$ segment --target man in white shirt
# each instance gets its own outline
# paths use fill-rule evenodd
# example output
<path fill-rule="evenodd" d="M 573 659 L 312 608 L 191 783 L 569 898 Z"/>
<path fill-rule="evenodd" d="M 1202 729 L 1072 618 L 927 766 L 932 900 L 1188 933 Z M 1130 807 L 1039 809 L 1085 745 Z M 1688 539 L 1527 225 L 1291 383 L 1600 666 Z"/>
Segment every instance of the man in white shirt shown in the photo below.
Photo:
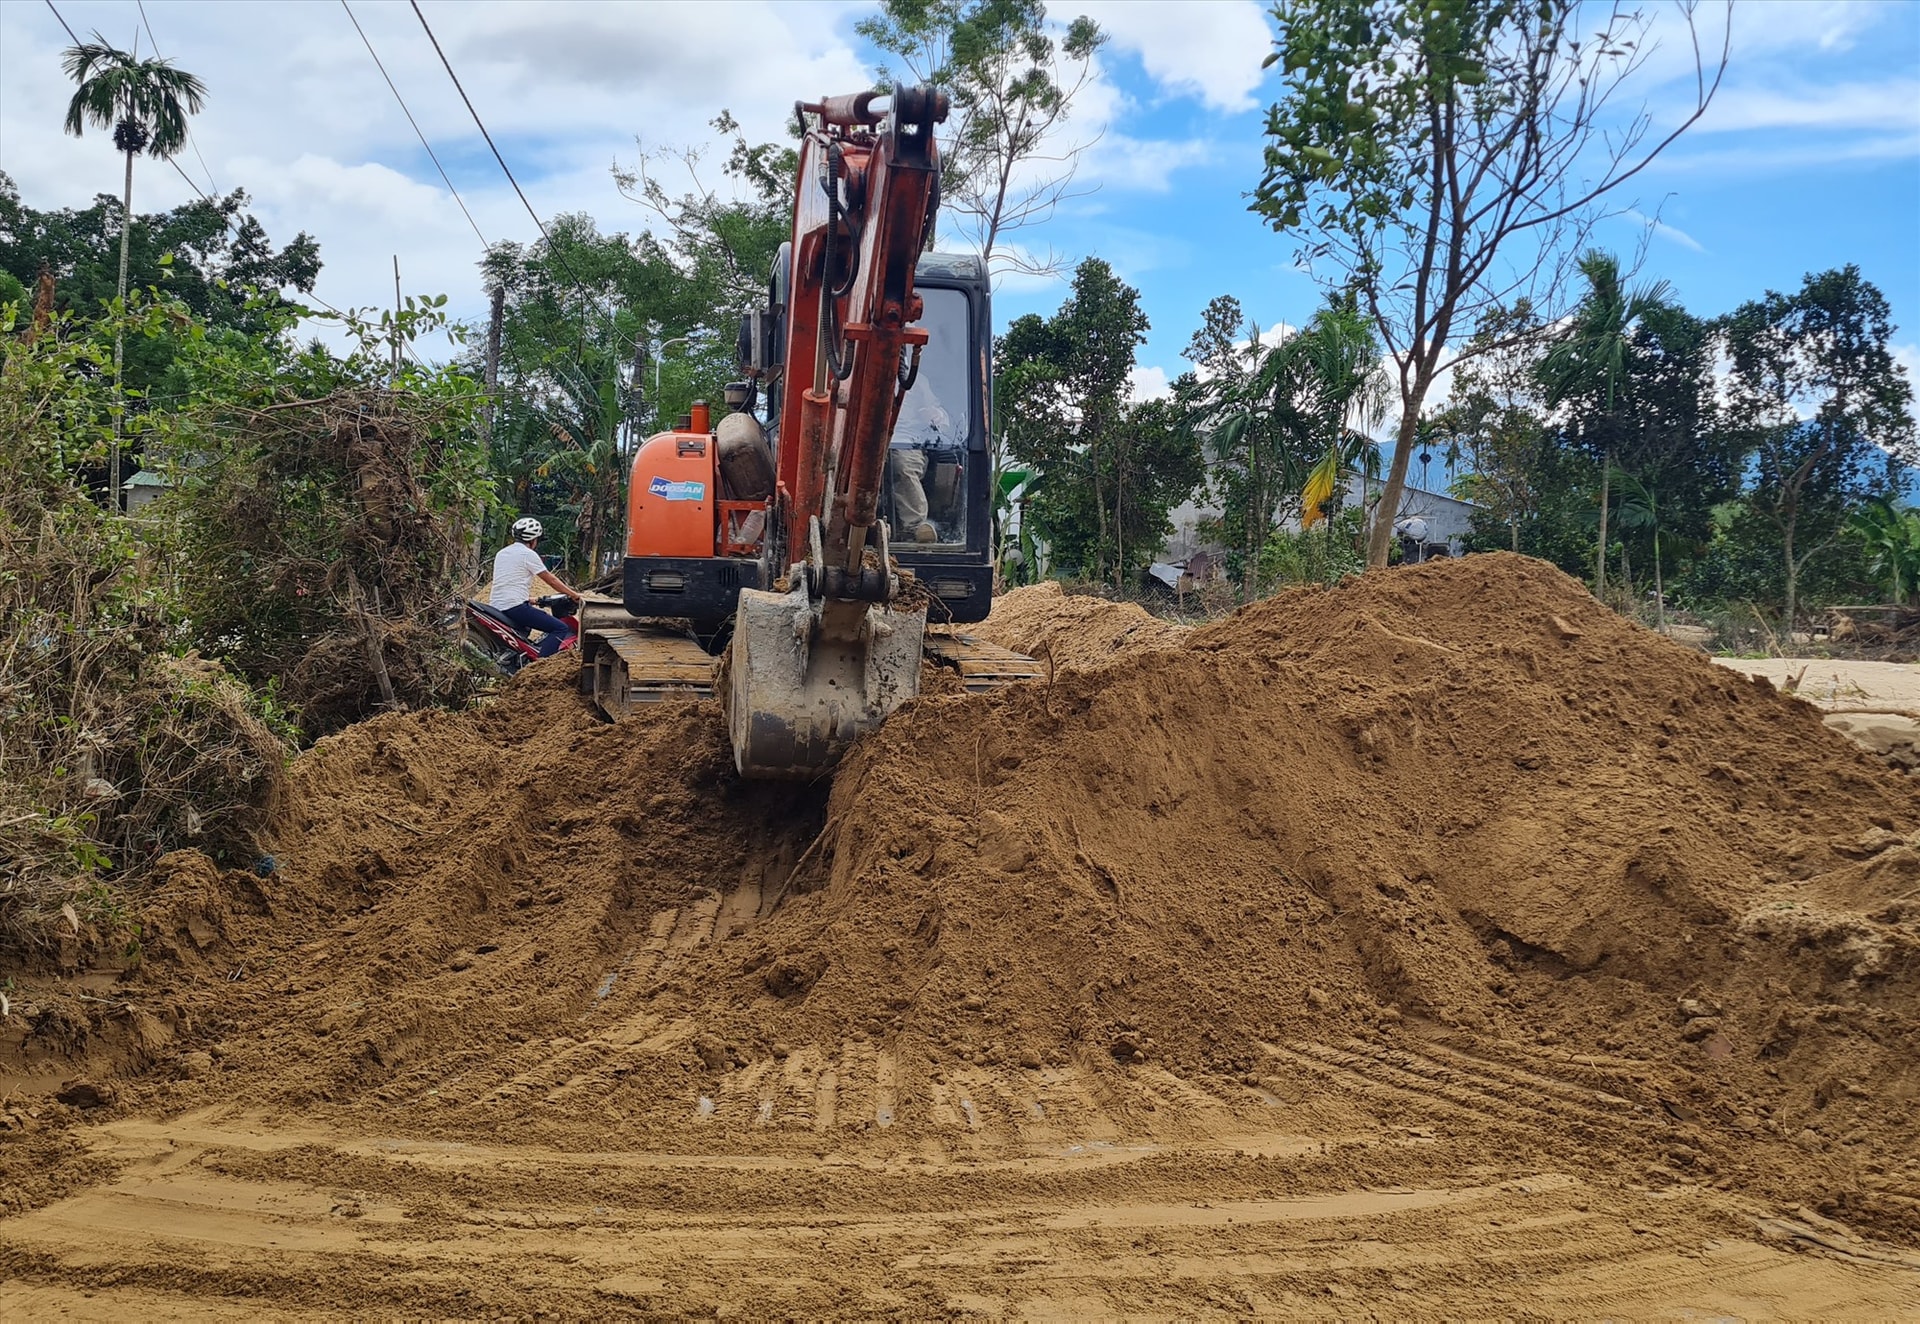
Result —
<path fill-rule="evenodd" d="M 544 633 L 536 648 L 540 658 L 552 656 L 574 633 L 565 623 L 532 603 L 534 582 L 541 581 L 580 604 L 582 595 L 564 583 L 548 570 L 534 547 L 544 531 L 539 520 L 528 517 L 516 521 L 511 528 L 514 540 L 495 555 L 489 602 L 529 639 L 536 630 Z"/>

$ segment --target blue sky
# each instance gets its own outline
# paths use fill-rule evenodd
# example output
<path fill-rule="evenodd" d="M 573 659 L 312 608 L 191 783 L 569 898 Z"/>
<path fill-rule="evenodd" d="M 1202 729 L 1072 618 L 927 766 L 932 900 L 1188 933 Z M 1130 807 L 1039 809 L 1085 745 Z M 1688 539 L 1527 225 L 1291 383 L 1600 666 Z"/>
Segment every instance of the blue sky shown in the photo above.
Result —
<path fill-rule="evenodd" d="M 1643 276 L 1668 278 L 1690 310 L 1709 315 L 1828 267 L 1854 261 L 1891 301 L 1903 360 L 1920 374 L 1920 2 L 1742 0 L 1733 9 L 1733 65 L 1708 116 L 1617 201 L 1659 221 L 1609 220 L 1597 237 L 1626 254 L 1646 240 Z M 445 292 L 459 316 L 483 314 L 475 264 L 481 245 L 437 175 L 339 5 L 146 0 L 146 27 L 133 0 L 54 0 L 75 31 L 159 51 L 204 78 L 212 94 L 180 165 L 205 186 L 246 187 L 276 240 L 309 229 L 328 264 L 317 293 L 338 305 L 388 302 L 396 254 L 409 292 Z M 1086 191 L 1021 241 L 1074 260 L 1095 253 L 1138 288 L 1153 326 L 1137 382 L 1148 392 L 1184 368 L 1181 351 L 1211 296 L 1232 292 L 1262 325 L 1305 320 L 1320 300 L 1312 279 L 1294 267 L 1294 244 L 1246 211 L 1275 83 L 1258 69 L 1269 39 L 1265 11 L 1251 0 L 1090 0 L 1052 6 L 1055 18 L 1090 12 L 1112 35 L 1066 134 L 1092 140 L 1079 177 Z M 458 3 L 422 0 L 428 18 L 537 210 L 590 212 L 605 231 L 641 229 L 648 217 L 614 189 L 608 168 L 639 150 L 707 140 L 706 121 L 725 106 L 758 138 L 774 138 L 792 100 L 861 87 L 875 58 L 852 30 L 869 5 L 849 3 Z M 66 138 L 58 127 L 69 87 L 57 64 L 68 38 L 43 2 L 0 4 L 0 163 L 33 205 L 77 205 L 120 184 L 120 165 L 105 134 Z M 536 235 L 405 4 L 355 0 L 353 8 L 487 238 L 527 240 Z M 1064 284 L 1010 276 L 997 294 L 998 321 L 1058 307 Z M 1682 92 L 1671 37 L 1639 87 L 1658 123 Z M 143 161 L 135 201 L 144 211 L 192 196 L 171 168 Z"/>

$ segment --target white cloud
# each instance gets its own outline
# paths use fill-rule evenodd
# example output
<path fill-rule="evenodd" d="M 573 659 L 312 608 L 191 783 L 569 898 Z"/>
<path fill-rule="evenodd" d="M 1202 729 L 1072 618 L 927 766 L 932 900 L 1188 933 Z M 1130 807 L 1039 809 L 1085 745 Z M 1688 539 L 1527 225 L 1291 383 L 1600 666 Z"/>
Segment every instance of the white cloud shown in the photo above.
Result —
<path fill-rule="evenodd" d="M 1156 365 L 1136 365 L 1131 371 L 1129 381 L 1129 399 L 1133 402 L 1167 398 L 1173 393 L 1166 369 Z"/>
<path fill-rule="evenodd" d="M 1621 214 L 1623 218 L 1636 223 L 1650 230 L 1656 235 L 1663 237 L 1695 253 L 1706 253 L 1706 248 L 1693 236 L 1678 228 L 1656 218 L 1647 216 L 1636 209 L 1629 209 Z"/>
<path fill-rule="evenodd" d="M 1905 77 L 1866 83 L 1859 82 L 1790 87 L 1778 85 L 1724 88 L 1691 132 L 1701 135 L 1756 130 L 1805 129 L 1836 129 L 1866 132 L 1920 129 L 1920 79 Z"/>
<path fill-rule="evenodd" d="M 1211 109 L 1228 113 L 1244 112 L 1259 105 L 1254 93 L 1262 78 L 1261 62 L 1271 48 L 1271 35 L 1263 8 L 1253 0 L 1187 0 L 1183 3 L 1143 3 L 1139 0 L 1085 0 L 1058 8 L 1058 14 L 1083 13 L 1095 19 L 1110 36 L 1113 47 L 1138 55 L 1146 72 L 1167 94 L 1193 97 Z"/>
<path fill-rule="evenodd" d="M 1086 165 L 1087 177 L 1103 186 L 1121 190 L 1164 193 L 1170 190 L 1174 171 L 1210 165 L 1215 159 L 1214 145 L 1204 140 L 1141 140 L 1110 130 L 1089 150 Z"/>
<path fill-rule="evenodd" d="M 794 100 L 865 87 L 871 77 L 852 45 L 852 5 L 739 2 L 454 5 L 424 0 L 423 8 L 485 122 L 541 217 L 584 210 L 606 231 L 641 230 L 648 216 L 616 193 L 606 171 L 616 158 L 631 162 L 637 133 L 652 145 L 708 142 L 708 119 L 727 106 L 753 141 L 780 140 Z M 246 187 L 271 238 L 282 244 L 303 228 L 319 239 L 324 266 L 317 295 L 334 303 L 385 306 L 392 298 L 392 258 L 397 252 L 408 292 L 447 292 L 456 316 L 484 313 L 475 266 L 481 247 L 434 170 L 352 25 L 337 4 L 254 6 L 181 3 L 147 6 L 163 54 L 208 84 L 208 104 L 190 123 L 193 139 L 220 188 Z M 85 206 L 97 192 L 119 193 L 121 166 L 106 136 L 93 132 L 77 142 L 60 132 L 61 109 L 72 92 L 58 59 L 69 38 L 43 5 L 0 5 L 0 42 L 8 70 L 0 82 L 0 164 L 35 207 Z M 352 9 L 488 239 L 530 241 L 538 234 L 479 134 L 409 6 L 358 1 Z M 59 0 L 61 12 L 83 38 L 97 28 L 113 41 L 131 45 L 139 14 L 126 0 Z M 136 169 L 135 206 L 145 212 L 180 205 L 194 194 L 168 164 L 142 160 Z M 190 150 L 178 158 L 183 169 L 203 175 Z"/>

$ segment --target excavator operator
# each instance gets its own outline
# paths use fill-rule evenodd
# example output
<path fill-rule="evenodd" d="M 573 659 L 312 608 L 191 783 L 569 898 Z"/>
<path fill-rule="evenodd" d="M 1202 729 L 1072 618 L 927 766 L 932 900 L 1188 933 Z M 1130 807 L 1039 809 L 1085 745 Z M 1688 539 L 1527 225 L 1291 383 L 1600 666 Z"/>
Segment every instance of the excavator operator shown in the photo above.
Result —
<path fill-rule="evenodd" d="M 958 447 L 950 416 L 929 387 L 923 382 L 910 392 L 901 407 L 888 449 L 891 472 L 890 487 L 899 537 L 923 544 L 938 542 L 940 534 L 929 518 L 929 501 L 925 486 L 929 451 Z"/>

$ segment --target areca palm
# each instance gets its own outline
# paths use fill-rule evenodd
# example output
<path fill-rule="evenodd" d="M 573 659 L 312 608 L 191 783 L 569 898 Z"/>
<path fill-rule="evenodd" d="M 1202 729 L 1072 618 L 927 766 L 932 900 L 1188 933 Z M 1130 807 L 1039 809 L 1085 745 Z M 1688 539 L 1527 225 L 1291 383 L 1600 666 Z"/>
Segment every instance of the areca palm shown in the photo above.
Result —
<path fill-rule="evenodd" d="M 87 124 L 112 131 L 115 147 L 126 156 L 117 298 L 124 303 L 127 291 L 132 220 L 131 201 L 134 157 L 143 151 L 154 158 L 170 158 L 186 144 L 188 115 L 201 109 L 207 90 L 197 77 L 160 58 L 141 59 L 111 46 L 96 32 L 94 41 L 69 47 L 64 56 L 64 70 L 78 85 L 66 112 L 65 131 L 81 137 Z M 121 463 L 124 399 L 116 414 L 110 476 L 111 499 L 116 512 L 120 507 Z M 115 330 L 115 386 L 119 394 L 124 358 L 124 336 Z"/>
<path fill-rule="evenodd" d="M 1671 305 L 1671 284 L 1663 280 L 1628 290 L 1616 256 L 1591 249 L 1580 258 L 1578 268 L 1589 286 L 1564 333 L 1543 357 L 1540 374 L 1548 405 L 1556 407 L 1570 400 L 1585 399 L 1592 409 L 1592 418 L 1581 423 L 1589 447 L 1597 442 L 1601 451 L 1602 481 L 1595 592 L 1604 595 L 1609 503 L 1621 399 L 1628 384 L 1630 351 L 1635 327 L 1645 314 Z"/>

